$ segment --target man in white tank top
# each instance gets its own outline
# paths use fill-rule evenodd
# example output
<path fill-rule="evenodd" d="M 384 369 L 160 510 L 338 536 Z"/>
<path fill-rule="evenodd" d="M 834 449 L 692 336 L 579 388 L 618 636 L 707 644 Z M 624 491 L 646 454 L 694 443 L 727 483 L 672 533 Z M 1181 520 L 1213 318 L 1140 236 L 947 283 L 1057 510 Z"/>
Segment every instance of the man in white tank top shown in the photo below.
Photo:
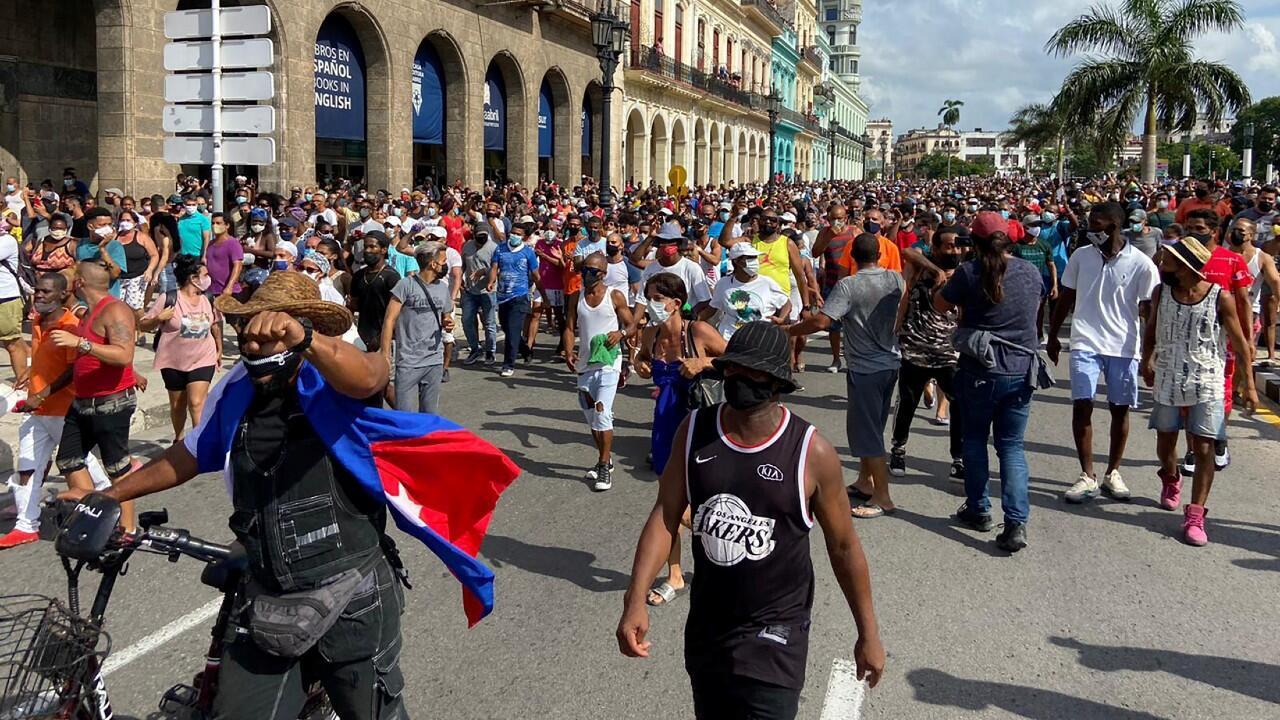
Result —
<path fill-rule="evenodd" d="M 634 335 L 632 318 L 625 294 L 605 284 L 608 265 L 603 255 L 596 253 L 585 258 L 582 263 L 583 288 L 566 299 L 563 344 L 566 350 L 565 359 L 570 370 L 578 373 L 578 398 L 598 452 L 598 462 L 585 474 L 594 491 L 601 492 L 611 489 L 613 424 L 612 408 L 621 372 L 624 341 Z M 575 334 L 579 336 L 579 342 L 574 342 Z"/>

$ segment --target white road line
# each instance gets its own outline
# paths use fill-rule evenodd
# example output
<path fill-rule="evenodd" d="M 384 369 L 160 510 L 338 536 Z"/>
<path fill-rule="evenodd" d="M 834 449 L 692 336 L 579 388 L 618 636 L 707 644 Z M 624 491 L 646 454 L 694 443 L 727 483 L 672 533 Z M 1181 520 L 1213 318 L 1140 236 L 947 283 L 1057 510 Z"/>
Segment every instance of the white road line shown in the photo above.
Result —
<path fill-rule="evenodd" d="M 216 615 L 223 599 L 218 598 L 172 622 L 130 646 L 111 654 L 104 665 L 102 673 L 104 677 L 124 667 L 190 629 L 204 623 Z"/>
<path fill-rule="evenodd" d="M 865 684 L 857 678 L 855 662 L 836 657 L 833 662 L 820 720 L 859 720 L 865 692 Z"/>

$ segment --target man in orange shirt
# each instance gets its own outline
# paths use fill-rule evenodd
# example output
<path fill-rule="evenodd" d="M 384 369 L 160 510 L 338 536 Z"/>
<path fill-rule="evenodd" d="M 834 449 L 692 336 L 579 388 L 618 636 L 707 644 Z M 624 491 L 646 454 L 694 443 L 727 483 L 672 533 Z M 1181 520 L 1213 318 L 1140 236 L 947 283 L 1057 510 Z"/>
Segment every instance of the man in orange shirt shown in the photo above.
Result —
<path fill-rule="evenodd" d="M 77 354 L 75 348 L 60 348 L 48 339 L 48 333 L 58 329 L 75 332 L 81 320 L 64 308 L 69 296 L 66 276 L 52 271 L 39 277 L 34 292 L 33 305 L 38 317 L 32 328 L 32 349 L 30 373 L 24 386 L 29 396 L 17 409 L 28 414 L 20 425 L 17 472 L 10 480 L 18 515 L 14 529 L 0 539 L 0 550 L 39 540 L 41 488 L 55 449 L 61 437 L 65 416 L 73 399 L 72 368 Z M 111 484 L 98 459 L 91 454 L 86 457 L 86 465 L 96 489 L 106 489 Z"/>
<path fill-rule="evenodd" d="M 869 233 L 877 235 L 880 251 L 879 259 L 876 264 L 881 268 L 902 273 L 903 269 L 900 251 L 897 244 L 884 235 L 884 217 L 882 211 L 877 208 L 873 208 L 864 214 L 864 229 Z M 857 264 L 853 262 L 851 254 L 853 244 L 849 243 L 845 248 L 847 264 L 850 276 L 857 273 Z M 899 225 L 895 221 L 894 228 Z M 893 234 L 897 234 L 896 229 Z"/>
<path fill-rule="evenodd" d="M 1210 196 L 1209 187 L 1203 183 L 1197 183 L 1194 198 L 1189 198 L 1178 203 L 1174 221 L 1180 224 L 1185 224 L 1191 211 L 1200 209 L 1208 209 L 1215 210 L 1216 203 Z"/>

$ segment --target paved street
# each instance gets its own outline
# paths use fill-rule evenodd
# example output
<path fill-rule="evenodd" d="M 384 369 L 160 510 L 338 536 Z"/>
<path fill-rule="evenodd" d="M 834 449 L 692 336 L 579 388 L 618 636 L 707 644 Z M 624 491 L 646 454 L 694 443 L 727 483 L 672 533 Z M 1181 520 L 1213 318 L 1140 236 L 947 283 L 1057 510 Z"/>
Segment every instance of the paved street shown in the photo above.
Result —
<path fill-rule="evenodd" d="M 921 409 L 912 439 L 909 473 L 894 486 L 898 515 L 856 524 L 870 559 L 877 609 L 889 658 L 884 683 L 865 697 L 861 718 L 1275 718 L 1280 711 L 1280 617 L 1275 602 L 1280 568 L 1280 499 L 1273 482 L 1280 459 L 1280 429 L 1260 417 L 1231 423 L 1233 466 L 1220 477 L 1210 503 L 1209 547 L 1192 549 L 1176 539 L 1182 515 L 1157 508 L 1153 433 L 1145 429 L 1146 414 L 1135 417 L 1125 473 L 1136 499 L 1126 505 L 1105 499 L 1083 507 L 1066 506 L 1059 497 L 1078 472 L 1070 439 L 1069 395 L 1061 388 L 1037 397 L 1027 434 L 1032 474 L 1030 547 L 1012 559 L 993 549 L 993 538 L 957 528 L 946 518 L 959 504 L 958 485 L 948 481 L 945 429 L 929 426 Z M 647 384 L 628 387 L 618 401 L 615 489 L 594 495 L 580 479 L 593 454 L 563 367 L 537 361 L 506 380 L 491 370 L 454 369 L 441 411 L 507 450 L 525 471 L 500 504 L 482 553 L 498 574 L 495 613 L 474 630 L 466 631 L 458 585 L 429 554 L 402 541 L 414 579 L 404 629 L 408 705 L 415 718 L 613 720 L 691 716 L 691 701 L 680 648 L 688 596 L 652 613 L 653 657 L 646 661 L 624 659 L 612 638 L 638 532 L 655 496 L 655 477 L 644 467 L 652 402 Z M 215 595 L 198 583 L 199 565 L 139 555 L 122 581 L 108 622 L 118 660 L 107 681 L 120 717 L 148 717 L 162 689 L 199 668 L 210 622 L 199 613 Z M 813 540 L 818 582 L 808 680 L 799 717 L 826 720 L 823 705 L 833 661 L 851 657 L 855 631 L 815 530 Z M 228 507 L 221 479 L 209 475 L 142 506 L 169 508 L 172 525 L 226 541 Z M 818 426 L 843 453 L 844 379 L 812 371 L 801 377 L 808 390 L 789 399 L 792 409 Z M 63 593 L 50 543 L 0 553 L 5 592 Z M 186 616 L 188 629 L 147 652 L 137 652 L 142 643 Z M 139 437 L 139 452 L 155 455 L 163 430 Z M 1105 413 L 1097 414 L 1100 462 L 1106 435 Z M 809 368 L 827 364 L 811 352 Z"/>

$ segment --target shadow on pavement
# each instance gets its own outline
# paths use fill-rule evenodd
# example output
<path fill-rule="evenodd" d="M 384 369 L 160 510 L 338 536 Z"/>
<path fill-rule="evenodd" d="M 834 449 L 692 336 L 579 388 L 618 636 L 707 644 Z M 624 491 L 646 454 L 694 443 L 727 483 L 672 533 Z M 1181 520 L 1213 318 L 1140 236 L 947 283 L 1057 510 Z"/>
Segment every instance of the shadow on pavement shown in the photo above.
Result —
<path fill-rule="evenodd" d="M 590 592 L 621 592 L 627 589 L 630 579 L 628 575 L 611 569 L 594 567 L 597 557 L 591 553 L 574 549 L 537 545 L 490 533 L 486 538 L 480 552 L 497 567 L 507 564 L 535 574 L 566 580 Z"/>
<path fill-rule="evenodd" d="M 1275 704 L 1280 704 L 1280 685 L 1275 684 L 1280 675 L 1280 666 L 1242 659 L 1185 653 L 1176 651 L 1120 646 L 1092 645 L 1072 638 L 1049 637 L 1051 644 L 1078 652 L 1080 665 L 1103 672 L 1127 671 L 1148 672 L 1160 671 Z"/>
<path fill-rule="evenodd" d="M 1020 717 L 1035 720 L 1059 720 L 1065 718 L 1076 720 L 1096 719 L 1103 720 L 1162 720 L 1161 716 L 1114 706 L 1049 690 L 1019 685 L 961 678 L 937 669 L 916 669 L 907 673 L 906 678 L 913 688 L 916 700 L 934 705 L 953 707 L 977 713 L 999 709 Z"/>

